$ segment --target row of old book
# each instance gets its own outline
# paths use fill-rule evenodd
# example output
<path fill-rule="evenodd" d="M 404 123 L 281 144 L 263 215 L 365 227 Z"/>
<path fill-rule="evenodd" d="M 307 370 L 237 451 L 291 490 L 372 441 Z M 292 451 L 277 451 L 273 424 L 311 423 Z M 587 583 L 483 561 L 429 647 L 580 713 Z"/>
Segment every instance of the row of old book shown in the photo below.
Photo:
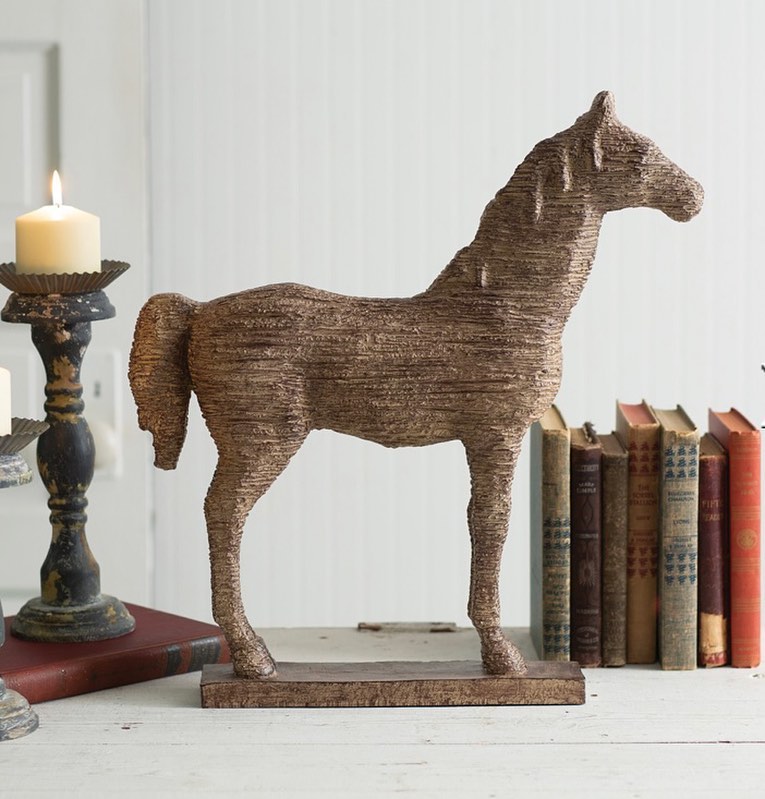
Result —
<path fill-rule="evenodd" d="M 577 660 L 581 666 L 616 666 L 659 662 L 663 669 L 690 669 L 726 665 L 752 668 L 760 663 L 760 431 L 736 410 L 709 413 L 708 432 L 702 435 L 681 407 L 662 411 L 646 404 L 617 403 L 615 433 L 599 436 L 591 424 L 569 429 L 555 405 L 531 427 L 531 635 L 541 660 Z"/>

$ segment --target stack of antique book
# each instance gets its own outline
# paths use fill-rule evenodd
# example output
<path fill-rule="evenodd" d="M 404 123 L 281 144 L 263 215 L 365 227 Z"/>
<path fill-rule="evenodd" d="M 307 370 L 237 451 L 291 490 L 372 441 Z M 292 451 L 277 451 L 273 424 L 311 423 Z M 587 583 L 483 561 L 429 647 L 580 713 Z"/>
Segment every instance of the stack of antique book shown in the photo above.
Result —
<path fill-rule="evenodd" d="M 531 429 L 531 634 L 540 658 L 548 660 L 575 660 L 585 667 L 659 663 L 663 670 L 721 666 L 752 667 L 760 663 L 760 431 L 738 411 L 709 412 L 708 431 L 702 435 L 681 407 L 661 411 L 648 405 L 617 402 L 615 432 L 599 436 L 591 424 L 569 429 L 555 405 Z"/>

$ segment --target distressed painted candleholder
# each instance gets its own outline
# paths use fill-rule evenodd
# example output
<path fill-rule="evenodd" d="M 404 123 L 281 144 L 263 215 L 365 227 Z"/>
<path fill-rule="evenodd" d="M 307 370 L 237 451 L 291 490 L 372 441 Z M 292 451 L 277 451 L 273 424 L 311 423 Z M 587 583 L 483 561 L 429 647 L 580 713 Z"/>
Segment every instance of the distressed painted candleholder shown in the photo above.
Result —
<path fill-rule="evenodd" d="M 551 406 L 560 385 L 563 328 L 588 279 L 604 214 L 629 207 L 652 207 L 679 221 L 689 220 L 702 208 L 702 187 L 663 154 L 654 143 L 619 122 L 611 94 L 604 91 L 572 126 L 537 145 L 485 209 L 472 244 L 460 250 L 427 290 L 413 297 L 389 299 L 349 297 L 294 284 L 271 285 L 200 303 L 174 293 L 152 296 L 139 314 L 131 354 L 130 379 L 141 427 L 152 432 L 157 467 L 174 469 L 184 440 L 190 392 L 194 391 L 218 452 L 218 463 L 205 503 L 211 564 L 213 612 L 230 645 L 233 673 L 203 676 L 203 705 L 242 707 L 273 702 L 292 704 L 496 704 L 584 702 L 582 673 L 575 664 L 526 663 L 519 649 L 504 636 L 500 622 L 499 570 L 509 520 L 512 479 L 525 432 Z M 346 664 L 336 669 L 277 667 L 265 644 L 249 624 L 241 599 L 239 552 L 244 523 L 249 512 L 314 429 L 330 429 L 392 447 L 421 446 L 459 439 L 465 447 L 471 481 L 468 521 L 472 550 L 468 614 L 479 635 L 483 668 L 443 667 L 436 673 L 420 664 Z"/>
<path fill-rule="evenodd" d="M 0 436 L 0 488 L 7 488 L 25 484 L 31 481 L 33 473 L 20 454 L 20 450 L 24 448 L 48 428 L 47 423 L 15 418 L 12 421 L 11 435 Z M 23 696 L 16 691 L 6 688 L 4 681 L 0 675 L 0 741 L 10 740 L 25 736 L 37 729 L 39 721 L 37 715 Z M 5 634 L 2 607 L 0 602 L 0 647 L 4 644 Z"/>
<path fill-rule="evenodd" d="M 52 541 L 41 571 L 41 595 L 27 602 L 14 619 L 12 634 L 24 639 L 52 642 L 96 641 L 124 635 L 134 630 L 134 620 L 120 600 L 101 593 L 99 566 L 89 547 L 85 532 L 87 500 L 85 496 L 93 475 L 95 455 L 93 438 L 84 416 L 80 372 L 83 358 L 91 337 L 91 322 L 114 317 L 115 310 L 102 290 L 128 269 L 129 264 L 104 260 L 101 272 L 69 274 L 17 274 L 13 264 L 0 264 L 0 283 L 13 291 L 0 315 L 5 322 L 30 324 L 33 342 L 41 357 L 46 373 L 46 418 L 49 428 L 39 439 L 37 450 L 38 469 L 49 496 Z"/>

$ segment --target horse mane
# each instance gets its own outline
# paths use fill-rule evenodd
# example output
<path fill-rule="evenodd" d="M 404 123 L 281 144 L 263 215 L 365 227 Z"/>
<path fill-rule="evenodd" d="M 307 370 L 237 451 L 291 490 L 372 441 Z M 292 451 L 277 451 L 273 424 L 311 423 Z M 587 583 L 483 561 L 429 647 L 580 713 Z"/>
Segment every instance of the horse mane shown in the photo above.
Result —
<path fill-rule="evenodd" d="M 492 221 L 492 211 L 496 208 L 505 211 L 510 203 L 520 211 L 525 222 L 537 225 L 545 221 L 545 208 L 564 194 L 577 191 L 583 175 L 601 171 L 602 155 L 600 128 L 590 124 L 589 113 L 579 118 L 571 127 L 537 144 L 517 168 L 508 183 L 500 189 L 484 211 L 479 229 Z"/>
<path fill-rule="evenodd" d="M 538 143 L 519 165 L 506 185 L 499 190 L 484 210 L 473 242 L 468 247 L 462 248 L 426 291 L 445 287 L 456 282 L 464 286 L 465 281 L 473 282 L 480 287 L 485 279 L 485 268 L 480 264 L 476 267 L 476 254 L 497 242 L 511 242 L 518 237 L 520 229 L 536 228 L 546 223 L 555 224 L 557 220 L 547 211 L 566 195 L 575 196 L 584 175 L 599 172 L 602 166 L 601 134 L 605 125 L 615 122 L 613 101 L 609 93 L 604 92 L 597 96 L 590 110 L 578 118 L 572 126 Z"/>

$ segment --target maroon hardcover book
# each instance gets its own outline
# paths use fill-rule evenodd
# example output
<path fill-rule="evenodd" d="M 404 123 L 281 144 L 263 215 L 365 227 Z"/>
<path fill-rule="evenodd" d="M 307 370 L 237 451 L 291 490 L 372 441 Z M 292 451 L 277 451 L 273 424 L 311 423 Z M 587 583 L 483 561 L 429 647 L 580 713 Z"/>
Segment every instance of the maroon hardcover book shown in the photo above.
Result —
<path fill-rule="evenodd" d="M 711 434 L 706 434 L 701 438 L 699 481 L 698 547 L 699 567 L 698 596 L 699 625 L 698 636 L 700 666 L 713 667 L 727 664 L 729 659 L 728 638 L 729 608 L 729 543 L 728 538 L 727 453 Z"/>
<path fill-rule="evenodd" d="M 627 572 L 628 494 L 629 480 L 628 453 L 616 434 L 598 436 L 602 446 L 601 474 L 602 482 L 601 520 L 602 548 L 602 665 L 617 667 L 626 664 Z"/>
<path fill-rule="evenodd" d="M 571 430 L 570 492 L 571 514 L 571 647 L 570 658 L 583 666 L 600 666 L 602 661 L 601 644 L 602 622 L 601 591 L 601 445 L 589 423 L 584 428 Z"/>
<path fill-rule="evenodd" d="M 230 662 L 228 646 L 219 627 L 179 616 L 125 603 L 136 622 L 136 629 L 128 635 L 105 641 L 81 643 L 43 643 L 20 640 L 10 634 L 11 616 L 5 620 L 6 641 L 0 650 L 0 674 L 8 688 L 19 691 L 31 704 L 199 670 L 206 664 Z"/>

